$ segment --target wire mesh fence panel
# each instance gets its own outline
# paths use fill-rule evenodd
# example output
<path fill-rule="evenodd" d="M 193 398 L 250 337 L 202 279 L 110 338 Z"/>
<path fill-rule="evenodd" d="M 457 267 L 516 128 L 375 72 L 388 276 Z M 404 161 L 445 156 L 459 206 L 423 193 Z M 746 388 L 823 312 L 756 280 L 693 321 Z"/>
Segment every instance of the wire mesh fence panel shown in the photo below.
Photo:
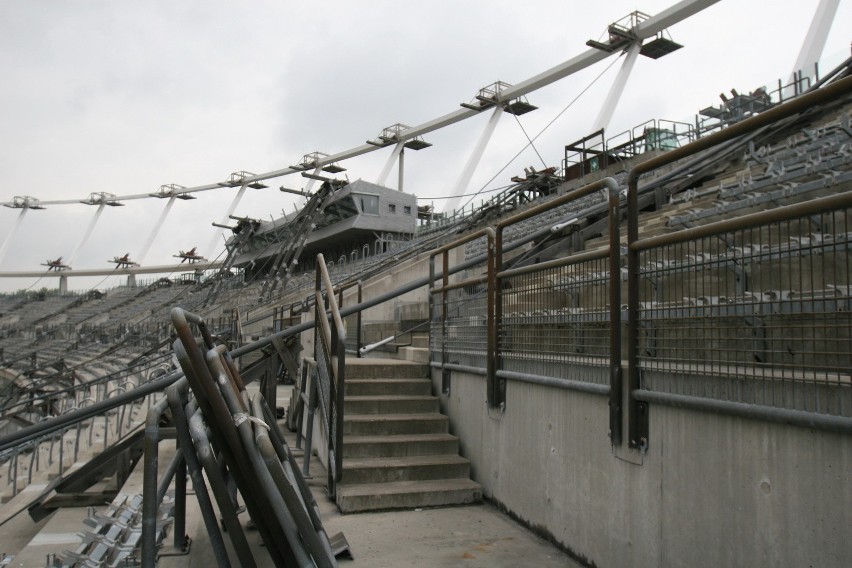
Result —
<path fill-rule="evenodd" d="M 486 364 L 486 342 L 487 338 L 486 319 L 486 292 L 484 286 L 473 284 L 447 291 L 446 304 L 447 308 L 446 319 L 446 352 L 449 363 L 464 365 L 473 367 L 484 368 Z"/>
<path fill-rule="evenodd" d="M 324 419 L 320 422 L 327 425 L 330 421 L 331 411 L 331 370 L 328 365 L 328 357 L 325 350 L 324 340 L 318 335 L 315 340 L 314 345 L 316 368 L 316 376 L 312 378 L 317 381 L 317 392 L 319 400 L 319 405 Z"/>
<path fill-rule="evenodd" d="M 430 306 L 430 360 L 434 362 L 446 363 L 484 369 L 487 363 L 487 320 L 488 302 L 487 289 L 488 283 L 485 277 L 488 269 L 486 262 L 482 262 L 433 282 Z M 487 237 L 479 237 L 461 245 L 456 250 L 460 259 L 463 252 L 469 250 L 487 250 Z M 435 272 L 443 270 L 440 261 L 436 261 Z M 446 267 L 451 270 L 452 266 L 448 255 Z"/>
<path fill-rule="evenodd" d="M 639 314 L 638 352 L 644 389 L 842 416 L 852 416 L 852 299 L 850 283 L 850 215 L 848 209 L 775 222 L 644 250 L 640 255 L 641 299 Z"/>
<path fill-rule="evenodd" d="M 346 351 L 351 352 L 356 352 L 361 346 L 358 344 L 360 315 L 359 313 L 355 313 L 342 318 L 346 332 L 345 347 Z"/>
<path fill-rule="evenodd" d="M 603 384 L 609 380 L 605 369 L 609 364 L 610 346 L 609 284 L 608 257 L 603 256 L 591 260 L 530 271 L 501 278 L 500 298 L 503 315 L 498 322 L 500 369 L 543 376 Z"/>

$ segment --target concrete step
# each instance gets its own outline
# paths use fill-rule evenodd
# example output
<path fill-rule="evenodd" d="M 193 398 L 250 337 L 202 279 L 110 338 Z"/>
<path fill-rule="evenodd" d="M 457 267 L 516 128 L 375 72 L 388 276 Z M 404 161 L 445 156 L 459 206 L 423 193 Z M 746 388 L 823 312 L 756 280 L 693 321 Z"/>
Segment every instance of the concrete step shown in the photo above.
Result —
<path fill-rule="evenodd" d="M 402 481 L 390 483 L 344 485 L 338 486 L 336 502 L 341 512 L 347 513 L 396 509 L 407 509 L 453 505 L 468 504 L 480 501 L 482 497 L 482 490 L 480 485 L 468 479 L 453 479 L 449 480 L 415 481 Z"/>
<path fill-rule="evenodd" d="M 444 433 L 448 432 L 448 417 L 435 413 L 428 414 L 415 414 L 403 415 L 389 414 L 379 415 L 344 415 L 343 435 L 388 435 Z"/>
<path fill-rule="evenodd" d="M 411 339 L 411 347 L 420 348 L 429 348 L 429 335 L 425 333 L 413 333 Z"/>
<path fill-rule="evenodd" d="M 348 358 L 346 362 L 346 379 L 393 378 L 399 379 L 408 378 L 424 378 L 428 376 L 429 369 L 427 365 L 412 363 L 407 361 L 386 359 Z"/>
<path fill-rule="evenodd" d="M 470 461 L 458 455 L 448 454 L 446 455 L 398 457 L 390 458 L 369 458 L 345 459 L 342 481 L 343 485 L 386 483 L 405 481 L 452 479 L 462 478 L 468 479 L 470 475 Z"/>
<path fill-rule="evenodd" d="M 372 395 L 374 396 L 346 396 L 344 402 L 344 408 L 345 414 L 354 416 L 368 414 L 372 415 L 379 414 L 414 414 L 437 413 L 439 409 L 438 398 L 430 395 L 426 396 Z"/>
<path fill-rule="evenodd" d="M 400 358 L 409 361 L 417 363 L 428 364 L 430 359 L 430 352 L 428 347 L 401 347 L 398 351 Z"/>
<path fill-rule="evenodd" d="M 425 378 L 411 379 L 350 379 L 347 375 L 345 387 L 345 396 L 395 395 L 431 395 L 431 381 Z"/>
<path fill-rule="evenodd" d="M 457 454 L 459 450 L 459 440 L 456 436 L 446 433 L 430 434 L 395 435 L 387 436 L 343 436 L 344 459 L 415 456 L 450 454 Z"/>

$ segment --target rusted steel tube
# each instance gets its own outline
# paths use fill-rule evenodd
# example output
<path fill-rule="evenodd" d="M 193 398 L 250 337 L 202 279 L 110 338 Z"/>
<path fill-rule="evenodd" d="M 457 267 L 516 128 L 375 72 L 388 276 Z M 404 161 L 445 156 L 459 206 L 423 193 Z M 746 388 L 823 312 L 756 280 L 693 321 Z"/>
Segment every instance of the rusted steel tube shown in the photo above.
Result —
<path fill-rule="evenodd" d="M 175 352 L 199 404 L 202 414 L 206 417 L 228 469 L 234 476 L 239 486 L 246 487 L 258 486 L 258 482 L 249 464 L 249 459 L 243 447 L 230 413 L 189 327 L 189 322 L 202 323 L 199 327 L 205 327 L 199 317 L 180 308 L 173 308 L 171 315 L 179 340 L 174 343 Z M 247 492 L 244 496 L 245 503 L 252 517 L 256 519 L 258 529 L 271 555 L 276 562 L 285 563 L 293 560 L 291 555 L 285 561 L 284 552 L 278 545 L 283 537 L 279 531 L 274 531 L 274 514 L 268 502 L 255 500 L 252 494 Z M 213 348 L 212 341 L 209 347 Z"/>
<path fill-rule="evenodd" d="M 255 423 L 253 427 L 255 440 L 259 454 L 270 475 L 276 489 L 283 499 L 294 520 L 305 546 L 312 557 L 318 568 L 333 568 L 336 564 L 330 544 L 324 531 L 321 526 L 315 526 L 308 512 L 308 504 L 303 501 L 300 494 L 288 478 L 282 461 L 289 466 L 285 459 L 279 456 L 271 440 L 270 434 L 264 426 Z M 259 403 L 259 399 L 256 395 L 251 402 L 252 416 L 261 421 L 265 419 Z M 270 430 L 278 427 L 274 421 L 268 425 Z"/>
<path fill-rule="evenodd" d="M 248 460 L 242 466 L 252 469 L 252 491 L 243 491 L 244 495 L 258 490 L 262 492 L 260 501 L 264 501 L 268 506 L 272 516 L 266 520 L 273 533 L 280 533 L 285 540 L 267 543 L 268 547 L 275 546 L 281 548 L 283 554 L 292 554 L 294 562 L 303 567 L 312 566 L 310 559 L 299 538 L 295 523 L 282 497 L 277 491 L 270 474 L 266 468 L 254 443 L 251 424 L 248 420 L 248 415 L 242 404 L 238 393 L 231 385 L 226 376 L 227 372 L 218 349 L 210 349 L 207 354 L 207 360 L 216 375 L 222 397 L 230 413 L 229 417 L 237 432 Z M 280 531 L 273 530 L 280 527 Z"/>
<path fill-rule="evenodd" d="M 159 422 L 168 407 L 168 400 L 164 397 L 154 405 L 147 414 L 145 426 L 144 453 L 142 520 L 141 551 L 141 563 L 144 568 L 154 568 L 156 561 L 156 520 L 158 505 L 157 496 L 158 484 L 157 480 L 158 468 Z"/>
<path fill-rule="evenodd" d="M 206 529 L 210 537 L 214 555 L 220 568 L 230 568 L 230 563 L 216 516 L 201 469 L 193 442 L 190 433 L 183 403 L 183 399 L 188 386 L 186 380 L 182 379 L 166 389 L 167 398 L 175 425 L 180 450 L 186 462 L 186 468 L 192 483 Z"/>
<path fill-rule="evenodd" d="M 211 485 L 212 490 L 219 505 L 219 509 L 230 539 L 233 545 L 241 566 L 247 568 L 255 568 L 256 564 L 235 510 L 224 479 L 219 466 L 215 458 L 200 412 L 192 413 L 187 409 L 188 427 L 201 464 Z"/>

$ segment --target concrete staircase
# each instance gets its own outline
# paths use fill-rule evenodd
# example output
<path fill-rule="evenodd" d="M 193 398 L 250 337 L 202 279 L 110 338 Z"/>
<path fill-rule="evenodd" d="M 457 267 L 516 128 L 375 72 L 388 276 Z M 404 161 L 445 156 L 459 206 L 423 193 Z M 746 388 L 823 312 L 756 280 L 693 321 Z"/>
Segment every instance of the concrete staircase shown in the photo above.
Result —
<path fill-rule="evenodd" d="M 427 365 L 388 359 L 347 359 L 344 426 L 344 460 L 342 481 L 338 487 L 337 506 L 343 513 L 467 504 L 481 500 L 481 486 L 470 479 L 470 462 L 458 454 L 459 439 L 448 433 L 448 418 L 440 414 L 438 399 L 432 395 Z"/>

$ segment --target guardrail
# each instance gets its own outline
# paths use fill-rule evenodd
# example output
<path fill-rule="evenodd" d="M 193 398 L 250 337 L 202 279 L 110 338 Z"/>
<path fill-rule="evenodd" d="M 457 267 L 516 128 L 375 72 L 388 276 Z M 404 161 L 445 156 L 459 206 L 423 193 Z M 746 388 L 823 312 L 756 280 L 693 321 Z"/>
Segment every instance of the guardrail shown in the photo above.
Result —
<path fill-rule="evenodd" d="M 316 364 L 317 391 L 327 440 L 328 470 L 328 490 L 333 499 L 336 495 L 336 485 L 342 479 L 343 465 L 343 432 L 345 373 L 345 350 L 346 332 L 337 303 L 334 290 L 322 254 L 317 256 L 316 275 L 316 284 L 314 302 L 315 315 L 314 322 L 314 357 Z M 331 317 L 331 324 L 326 314 L 327 310 Z"/>
<path fill-rule="evenodd" d="M 628 440 L 630 447 L 644 449 L 649 444 L 648 406 L 650 402 L 716 410 L 738 415 L 767 418 L 800 425 L 815 426 L 852 432 L 852 419 L 816 412 L 801 412 L 768 406 L 761 400 L 758 405 L 720 400 L 709 403 L 706 397 L 650 391 L 644 377 L 651 367 L 647 353 L 647 336 L 642 338 L 643 328 L 649 321 L 643 321 L 643 315 L 651 322 L 661 319 L 642 305 L 643 275 L 651 273 L 643 267 L 643 254 L 648 261 L 646 252 L 703 238 L 722 236 L 732 231 L 746 231 L 793 219 L 842 211 L 848 207 L 849 192 L 795 206 L 784 207 L 655 238 L 639 239 L 639 180 L 644 174 L 784 119 L 790 118 L 849 93 L 852 88 L 852 77 L 847 77 L 730 126 L 687 145 L 637 165 L 628 175 L 627 285 L 628 289 L 628 370 L 628 421 L 629 425 Z M 722 360 L 710 358 L 710 363 L 736 367 L 742 360 Z M 848 373 L 848 352 L 845 358 L 846 364 L 836 370 L 842 374 Z M 725 310 L 707 311 L 708 315 L 724 316 Z M 847 319 L 840 329 L 848 332 L 850 325 Z M 848 272 L 843 275 L 844 284 L 849 286 Z M 713 248 L 695 253 L 713 253 Z M 814 356 L 820 357 L 819 351 L 812 348 Z M 734 376 L 743 376 L 742 371 L 734 371 Z M 752 327 L 764 326 L 755 320 Z M 757 312 L 749 317 L 761 316 Z M 776 230 L 775 239 L 781 236 Z M 726 238 L 733 245 L 738 243 Z M 750 244 L 741 240 L 740 245 Z"/>
<path fill-rule="evenodd" d="M 431 362 L 442 369 L 442 393 L 449 394 L 451 386 L 451 371 L 467 368 L 484 368 L 487 382 L 487 402 L 491 407 L 500 406 L 502 398 L 498 391 L 495 373 L 496 331 L 494 315 L 494 244 L 495 234 L 493 229 L 487 228 L 461 238 L 435 250 L 429 255 L 429 310 L 432 327 L 430 331 Z M 482 263 L 466 270 L 476 269 L 481 275 L 450 281 L 450 252 L 477 239 L 486 239 L 487 252 Z M 438 277 L 435 266 L 435 257 L 441 257 L 440 286 L 434 286 Z M 440 353 L 440 361 L 435 360 L 436 353 Z"/>
<path fill-rule="evenodd" d="M 447 392 L 452 370 L 487 376 L 489 405 L 505 403 L 505 381 L 529 382 L 609 396 L 611 442 L 620 445 L 624 404 L 628 410 L 629 446 L 641 450 L 647 448 L 649 403 L 674 405 L 846 432 L 852 431 L 852 386 L 848 369 L 852 359 L 852 301 L 848 250 L 852 235 L 848 225 L 850 192 L 659 236 L 639 240 L 639 177 L 647 172 L 761 128 L 848 93 L 852 79 L 846 78 L 637 166 L 629 175 L 626 242 L 619 242 L 619 188 L 612 179 L 591 184 L 496 224 L 494 277 L 480 275 L 451 284 L 446 277 L 432 291 L 431 366 L 443 369 L 442 389 Z M 537 249 L 508 261 L 503 245 L 505 229 L 606 187 L 608 201 L 606 218 L 579 215 L 551 227 L 554 232 L 595 226 L 595 231 L 608 236 L 595 249 L 565 254 L 556 260 L 536 262 Z M 432 254 L 430 282 L 435 282 L 435 258 L 442 255 L 446 274 L 448 251 L 482 236 L 478 233 L 445 246 Z M 626 357 L 629 375 L 628 396 L 623 395 L 622 366 Z M 493 319 L 484 298 L 492 289 L 495 297 Z M 483 338 L 494 330 L 494 348 L 487 347 Z M 628 332 L 628 342 L 621 343 L 622 327 Z M 476 357 L 487 357 L 493 371 Z M 835 184 L 846 178 L 834 172 Z M 646 204 L 657 195 L 643 195 Z"/>

